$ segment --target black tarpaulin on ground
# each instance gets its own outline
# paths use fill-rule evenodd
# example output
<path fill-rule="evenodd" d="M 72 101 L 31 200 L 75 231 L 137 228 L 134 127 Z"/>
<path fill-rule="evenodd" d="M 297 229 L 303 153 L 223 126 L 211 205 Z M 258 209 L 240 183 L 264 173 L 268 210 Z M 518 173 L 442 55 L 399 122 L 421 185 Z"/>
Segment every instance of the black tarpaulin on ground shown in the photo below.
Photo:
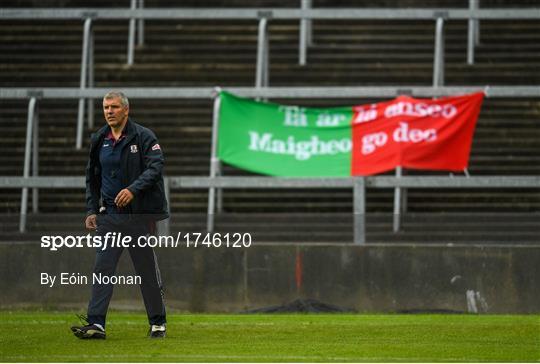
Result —
<path fill-rule="evenodd" d="M 245 313 L 287 313 L 292 312 L 315 313 L 332 313 L 357 312 L 354 310 L 349 308 L 345 308 L 330 304 L 324 303 L 314 299 L 297 299 L 289 303 L 282 305 L 270 306 L 261 308 L 253 309 L 245 311 Z"/>

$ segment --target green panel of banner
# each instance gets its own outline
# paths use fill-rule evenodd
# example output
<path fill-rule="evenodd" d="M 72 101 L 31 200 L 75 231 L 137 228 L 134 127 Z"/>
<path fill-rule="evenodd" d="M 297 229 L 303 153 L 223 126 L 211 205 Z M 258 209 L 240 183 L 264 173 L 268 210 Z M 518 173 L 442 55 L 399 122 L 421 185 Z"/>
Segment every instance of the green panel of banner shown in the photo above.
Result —
<path fill-rule="evenodd" d="M 280 105 L 271 103 L 262 103 L 241 98 L 226 92 L 220 92 L 221 102 L 219 118 L 218 151 L 218 158 L 222 161 L 242 169 L 267 175 L 297 177 L 343 177 L 351 175 L 351 121 L 353 114 L 351 107 L 346 107 L 322 109 Z"/>

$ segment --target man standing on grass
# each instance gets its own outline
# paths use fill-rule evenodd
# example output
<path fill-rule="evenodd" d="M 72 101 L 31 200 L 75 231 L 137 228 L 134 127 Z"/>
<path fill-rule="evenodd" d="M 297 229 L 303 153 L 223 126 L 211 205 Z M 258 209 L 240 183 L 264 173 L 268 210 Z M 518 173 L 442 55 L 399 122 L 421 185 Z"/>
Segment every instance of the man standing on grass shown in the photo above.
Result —
<path fill-rule="evenodd" d="M 162 173 L 164 161 L 163 154 L 154 133 L 129 118 L 129 101 L 122 92 L 113 91 L 106 94 L 103 99 L 103 110 L 107 124 L 91 136 L 89 161 L 86 170 L 86 189 L 87 215 L 85 223 L 87 229 L 96 231 L 97 235 L 104 237 L 108 233 L 120 233 L 124 236 L 131 236 L 131 245 L 128 249 L 137 275 L 142 278 L 140 286 L 150 325 L 149 336 L 153 338 L 165 337 L 166 331 L 166 318 L 161 279 L 156 257 L 152 248 L 135 246 L 139 237 L 151 234 L 155 231 L 155 222 L 168 217 L 168 212 Z M 113 285 L 93 282 L 91 299 L 88 306 L 87 317 L 80 316 L 86 321 L 83 326 L 72 326 L 71 331 L 80 339 L 105 339 L 105 324 L 108 307 L 113 291 Z M 97 248 L 94 274 L 104 276 L 113 276 L 124 247 L 108 246 L 104 249 Z"/>

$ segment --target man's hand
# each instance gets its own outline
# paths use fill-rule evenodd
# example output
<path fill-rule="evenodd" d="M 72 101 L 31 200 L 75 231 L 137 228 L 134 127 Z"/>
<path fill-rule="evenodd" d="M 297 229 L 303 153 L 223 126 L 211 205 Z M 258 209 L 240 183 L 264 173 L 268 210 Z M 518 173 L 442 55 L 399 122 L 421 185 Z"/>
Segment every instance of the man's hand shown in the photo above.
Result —
<path fill-rule="evenodd" d="M 96 221 L 97 215 L 95 214 L 91 214 L 86 217 L 85 223 L 86 229 L 91 230 L 96 230 L 97 226 L 97 222 Z"/>
<path fill-rule="evenodd" d="M 115 199 L 114 201 L 117 206 L 121 208 L 126 206 L 133 200 L 134 196 L 128 189 L 122 189 L 118 194 Z"/>

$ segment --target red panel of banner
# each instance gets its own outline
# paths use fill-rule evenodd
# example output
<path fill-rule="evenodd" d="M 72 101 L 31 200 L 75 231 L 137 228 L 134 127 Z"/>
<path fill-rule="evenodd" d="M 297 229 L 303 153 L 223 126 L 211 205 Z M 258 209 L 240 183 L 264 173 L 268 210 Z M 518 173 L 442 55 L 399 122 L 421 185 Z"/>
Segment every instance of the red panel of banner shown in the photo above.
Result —
<path fill-rule="evenodd" d="M 359 176 L 371 175 L 391 170 L 399 166 L 413 169 L 461 171 L 468 167 L 470 151 L 474 132 L 484 95 L 482 92 L 474 94 L 436 99 L 416 99 L 405 95 L 387 102 L 354 107 L 354 114 L 352 122 L 352 136 L 353 144 L 351 174 Z"/>

